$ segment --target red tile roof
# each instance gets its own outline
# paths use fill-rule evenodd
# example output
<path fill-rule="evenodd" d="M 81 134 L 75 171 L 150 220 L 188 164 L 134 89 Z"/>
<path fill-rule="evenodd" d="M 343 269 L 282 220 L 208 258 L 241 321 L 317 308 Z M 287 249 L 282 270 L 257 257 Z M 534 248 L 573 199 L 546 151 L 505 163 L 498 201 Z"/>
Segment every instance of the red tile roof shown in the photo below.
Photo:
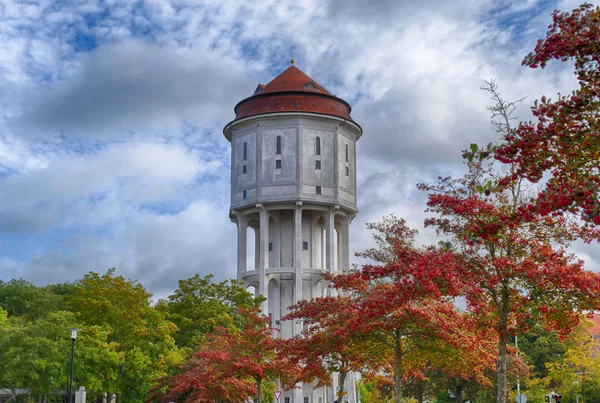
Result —
<path fill-rule="evenodd" d="M 311 92 L 332 95 L 331 93 L 313 80 L 298 68 L 292 65 L 264 86 L 264 92 L 267 93 L 292 91 L 303 92 Z"/>
<path fill-rule="evenodd" d="M 333 95 L 319 84 L 293 65 L 265 85 L 259 83 L 253 95 L 239 102 L 235 108 L 236 120 L 253 116 L 273 113 L 290 112 L 315 113 L 339 117 L 352 121 L 350 114 L 351 108 L 347 102 Z"/>
<path fill-rule="evenodd" d="M 600 337 L 600 314 L 592 313 L 588 315 L 587 314 L 587 319 L 593 322 L 594 326 L 589 329 L 590 334 L 591 332 L 592 337 L 596 338 Z"/>

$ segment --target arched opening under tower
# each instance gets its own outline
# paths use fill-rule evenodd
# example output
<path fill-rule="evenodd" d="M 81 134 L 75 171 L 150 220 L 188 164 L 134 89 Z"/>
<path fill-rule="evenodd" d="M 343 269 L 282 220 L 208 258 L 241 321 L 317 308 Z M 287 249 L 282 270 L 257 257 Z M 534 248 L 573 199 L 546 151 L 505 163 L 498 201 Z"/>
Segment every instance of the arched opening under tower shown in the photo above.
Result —
<path fill-rule="evenodd" d="M 246 230 L 246 266 L 245 271 L 252 271 L 258 268 L 257 259 L 259 255 L 257 252 L 258 244 L 257 240 L 258 236 L 258 228 L 254 227 L 248 226 Z"/>
<path fill-rule="evenodd" d="M 326 269 L 326 227 L 324 218 L 322 216 L 317 220 L 313 234 L 314 235 L 313 242 L 312 267 L 316 269 Z"/>
<path fill-rule="evenodd" d="M 268 284 L 267 305 L 268 303 L 268 315 L 270 319 L 271 323 L 271 327 L 278 329 L 278 322 L 281 316 L 280 307 L 280 287 L 279 282 L 275 279 L 271 279 Z M 278 336 L 275 333 L 274 336 Z"/>
<path fill-rule="evenodd" d="M 334 225 L 333 238 L 333 244 L 332 242 L 333 248 L 332 253 L 333 259 L 333 263 L 332 272 L 337 272 L 339 267 L 338 263 L 340 259 L 339 255 L 340 251 L 339 244 L 340 240 L 337 222 L 336 223 L 335 227 Z"/>
<path fill-rule="evenodd" d="M 256 286 L 254 284 L 250 284 L 246 286 L 246 291 L 253 295 L 254 299 L 255 298 L 258 296 L 257 291 L 258 290 Z"/>

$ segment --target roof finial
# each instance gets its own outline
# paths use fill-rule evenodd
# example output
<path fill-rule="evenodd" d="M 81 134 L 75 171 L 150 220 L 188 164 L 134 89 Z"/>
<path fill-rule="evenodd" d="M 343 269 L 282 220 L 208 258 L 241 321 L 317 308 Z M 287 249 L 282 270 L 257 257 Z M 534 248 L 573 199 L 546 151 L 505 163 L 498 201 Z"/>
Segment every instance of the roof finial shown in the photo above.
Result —
<path fill-rule="evenodd" d="M 295 64 L 295 60 L 293 57 L 290 61 L 291 65 L 294 65 Z"/>

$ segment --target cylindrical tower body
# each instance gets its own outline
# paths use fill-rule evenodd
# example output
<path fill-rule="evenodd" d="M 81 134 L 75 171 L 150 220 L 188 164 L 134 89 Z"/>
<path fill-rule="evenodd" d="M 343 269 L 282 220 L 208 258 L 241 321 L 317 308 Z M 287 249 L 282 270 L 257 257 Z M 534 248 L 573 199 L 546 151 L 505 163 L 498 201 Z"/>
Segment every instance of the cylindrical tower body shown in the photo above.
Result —
<path fill-rule="evenodd" d="M 349 224 L 357 213 L 356 186 L 356 143 L 363 131 L 350 117 L 350 106 L 344 101 L 332 95 L 295 67 L 291 67 L 265 86 L 259 85 L 254 95 L 240 102 L 236 107 L 236 118 L 224 128 L 224 135 L 232 144 L 231 208 L 229 217 L 237 224 L 238 234 L 237 277 L 249 287 L 253 286 L 256 293 L 267 297 L 262 310 L 271 318 L 273 326 L 280 326 L 281 337 L 290 337 L 301 332 L 291 321 L 280 323 L 279 319 L 287 313 L 290 306 L 301 300 L 322 296 L 328 291 L 321 278 L 323 272 L 346 271 L 349 267 Z M 333 392 L 305 385 L 303 390 L 293 390 L 282 394 L 281 403 L 324 403 L 333 401 Z"/>

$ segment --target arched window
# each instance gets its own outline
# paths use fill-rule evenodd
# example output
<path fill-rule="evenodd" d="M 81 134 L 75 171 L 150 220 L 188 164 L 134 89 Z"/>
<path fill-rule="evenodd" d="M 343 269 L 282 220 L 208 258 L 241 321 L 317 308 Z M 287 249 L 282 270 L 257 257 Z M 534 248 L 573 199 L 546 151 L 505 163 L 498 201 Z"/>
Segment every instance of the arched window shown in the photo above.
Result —
<path fill-rule="evenodd" d="M 316 138 L 315 145 L 315 154 L 317 155 L 321 155 L 321 141 L 320 137 L 317 136 Z"/>
<path fill-rule="evenodd" d="M 281 145 L 281 136 L 277 136 L 276 139 L 276 154 L 281 154 L 281 150 L 282 146 Z"/>
<path fill-rule="evenodd" d="M 349 160 L 349 147 L 347 143 L 345 146 L 345 161 L 348 162 Z"/>

